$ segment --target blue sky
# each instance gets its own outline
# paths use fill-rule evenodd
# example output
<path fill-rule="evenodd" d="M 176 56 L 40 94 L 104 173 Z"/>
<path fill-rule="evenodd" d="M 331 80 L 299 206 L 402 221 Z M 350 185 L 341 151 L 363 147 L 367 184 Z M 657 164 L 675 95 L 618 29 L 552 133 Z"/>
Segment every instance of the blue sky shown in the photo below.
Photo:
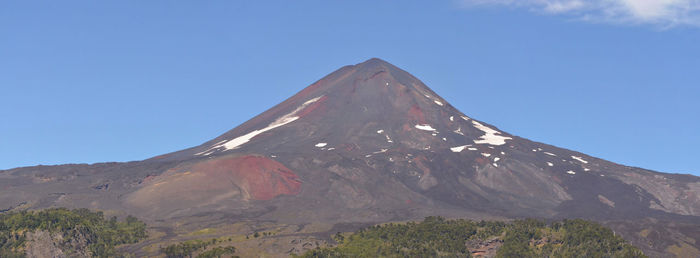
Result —
<path fill-rule="evenodd" d="M 700 29 L 698 21 L 698 0 L 670 0 L 656 5 L 644 0 L 587 1 L 563 0 L 536 0 L 388 1 L 2 1 L 0 7 L 0 169 L 29 165 L 139 160 L 201 144 L 280 102 L 339 67 L 377 56 L 410 72 L 467 115 L 492 124 L 512 134 L 582 152 L 619 163 L 666 172 L 700 174 L 697 158 L 700 144 Z"/>

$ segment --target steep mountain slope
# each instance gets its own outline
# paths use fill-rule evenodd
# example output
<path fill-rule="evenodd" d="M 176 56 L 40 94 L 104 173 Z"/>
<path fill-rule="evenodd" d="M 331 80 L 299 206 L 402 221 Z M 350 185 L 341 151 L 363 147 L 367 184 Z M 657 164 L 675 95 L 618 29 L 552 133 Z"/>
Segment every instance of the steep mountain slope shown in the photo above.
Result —
<path fill-rule="evenodd" d="M 430 215 L 478 218 L 501 218 L 524 217 L 560 218 L 578 217 L 605 221 L 634 220 L 647 221 L 650 217 L 657 223 L 686 223 L 690 229 L 668 241 L 668 245 L 642 248 L 659 254 L 672 243 L 680 245 L 680 239 L 697 250 L 700 243 L 700 178 L 687 175 L 665 174 L 616 164 L 580 153 L 532 141 L 503 132 L 485 122 L 474 120 L 457 110 L 412 75 L 380 59 L 372 59 L 360 64 L 339 69 L 276 106 L 214 139 L 199 146 L 137 162 L 19 168 L 0 172 L 0 209 L 37 208 L 56 206 L 81 207 L 126 211 L 148 220 L 172 220 L 214 214 L 231 221 L 246 219 L 292 223 L 323 221 L 333 223 L 361 222 L 365 223 L 419 218 Z M 630 229 L 623 233 L 634 239 L 636 233 Z"/>

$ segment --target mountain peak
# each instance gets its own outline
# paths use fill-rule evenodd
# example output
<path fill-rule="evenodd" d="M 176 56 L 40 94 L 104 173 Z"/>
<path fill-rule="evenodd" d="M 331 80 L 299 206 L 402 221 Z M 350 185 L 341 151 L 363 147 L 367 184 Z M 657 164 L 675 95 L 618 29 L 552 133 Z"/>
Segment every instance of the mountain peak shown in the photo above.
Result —
<path fill-rule="evenodd" d="M 362 67 L 382 67 L 380 66 L 389 67 L 395 67 L 395 66 L 388 62 L 379 58 L 373 57 L 361 63 L 355 65 L 355 66 Z"/>

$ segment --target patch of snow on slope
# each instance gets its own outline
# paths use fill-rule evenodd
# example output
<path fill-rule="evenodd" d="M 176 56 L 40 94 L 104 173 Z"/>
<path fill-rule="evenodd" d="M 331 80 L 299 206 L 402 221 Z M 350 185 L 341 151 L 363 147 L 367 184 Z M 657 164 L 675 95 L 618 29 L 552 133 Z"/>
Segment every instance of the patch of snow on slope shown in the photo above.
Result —
<path fill-rule="evenodd" d="M 547 165 L 551 167 L 553 166 L 553 163 L 549 162 L 547 162 Z"/>
<path fill-rule="evenodd" d="M 575 156 L 571 156 L 572 158 L 581 162 L 585 164 L 589 163 L 588 162 L 584 160 L 580 157 Z"/>
<path fill-rule="evenodd" d="M 435 101 L 433 102 L 440 106 L 441 106 L 445 105 L 441 102 L 437 100 L 433 100 Z"/>
<path fill-rule="evenodd" d="M 459 146 L 450 148 L 451 151 L 454 152 L 460 152 L 464 150 L 466 148 L 467 148 L 468 145 L 463 145 L 465 146 Z"/>
<path fill-rule="evenodd" d="M 468 150 L 475 151 L 479 149 L 471 147 L 469 148 L 468 149 Z"/>
<path fill-rule="evenodd" d="M 318 148 L 324 147 L 328 144 L 324 142 L 320 142 L 322 143 L 318 143 L 314 146 L 316 147 L 320 147 Z"/>
<path fill-rule="evenodd" d="M 556 156 L 558 155 L 548 152 L 543 152 L 546 154 L 552 156 Z"/>
<path fill-rule="evenodd" d="M 322 97 L 320 96 L 307 101 L 290 113 L 283 116 L 274 121 L 266 127 L 258 130 L 255 130 L 244 135 L 237 137 L 233 139 L 213 146 L 205 152 L 223 147 L 227 150 L 235 149 L 248 142 L 254 137 L 260 134 L 290 123 L 298 119 L 299 117 L 295 115 L 309 105 L 319 100 Z"/>
<path fill-rule="evenodd" d="M 495 157 L 494 160 L 494 162 L 496 162 L 500 160 L 500 158 L 499 157 Z"/>
<path fill-rule="evenodd" d="M 567 173 L 573 175 L 577 174 L 576 173 L 576 172 L 570 170 L 565 173 Z"/>
<path fill-rule="evenodd" d="M 462 119 L 466 121 L 470 120 L 470 118 L 466 116 L 461 116 Z"/>
<path fill-rule="evenodd" d="M 416 128 L 420 130 L 431 131 L 436 131 L 436 129 L 435 129 L 428 124 L 424 124 L 426 125 L 415 125 L 415 129 Z"/>
<path fill-rule="evenodd" d="M 481 153 L 484 157 L 488 157 L 492 155 L 488 153 Z"/>
<path fill-rule="evenodd" d="M 473 141 L 477 144 L 482 144 L 501 145 L 505 144 L 505 141 L 508 140 L 512 139 L 511 137 L 507 137 L 499 135 L 501 132 L 495 130 L 483 125 L 476 121 L 472 121 L 475 127 L 476 128 L 486 133 L 482 136 L 479 138 L 482 140 L 475 140 Z"/>
<path fill-rule="evenodd" d="M 450 118 L 450 121 L 454 121 L 454 116 L 450 116 L 449 120 Z"/>
<path fill-rule="evenodd" d="M 464 135 L 461 131 L 461 127 L 458 127 L 458 129 L 452 132 L 458 133 L 456 134 Z"/>
<path fill-rule="evenodd" d="M 378 134 L 382 134 L 384 132 L 383 128 L 382 130 L 378 130 L 377 132 Z"/>

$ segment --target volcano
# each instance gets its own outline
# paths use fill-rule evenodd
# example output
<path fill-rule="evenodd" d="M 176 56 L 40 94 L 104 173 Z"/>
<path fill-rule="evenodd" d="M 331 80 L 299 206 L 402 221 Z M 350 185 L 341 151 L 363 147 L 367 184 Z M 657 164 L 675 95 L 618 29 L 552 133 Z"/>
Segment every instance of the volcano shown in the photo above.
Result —
<path fill-rule="evenodd" d="M 700 178 L 691 175 L 669 174 L 620 165 L 578 152 L 528 140 L 502 131 L 496 127 L 463 114 L 412 75 L 380 59 L 371 59 L 359 64 L 343 67 L 309 86 L 290 98 L 235 128 L 199 146 L 135 162 L 26 167 L 0 171 L 0 210 L 55 207 L 81 207 L 127 213 L 165 227 L 191 223 L 207 216 L 207 225 L 244 221 L 282 223 L 286 225 L 301 225 L 322 222 L 334 225 L 358 225 L 415 219 L 435 215 L 481 219 L 504 219 L 530 217 L 547 219 L 580 218 L 595 220 L 611 227 L 649 255 L 663 257 L 682 249 L 683 254 L 700 254 Z"/>

